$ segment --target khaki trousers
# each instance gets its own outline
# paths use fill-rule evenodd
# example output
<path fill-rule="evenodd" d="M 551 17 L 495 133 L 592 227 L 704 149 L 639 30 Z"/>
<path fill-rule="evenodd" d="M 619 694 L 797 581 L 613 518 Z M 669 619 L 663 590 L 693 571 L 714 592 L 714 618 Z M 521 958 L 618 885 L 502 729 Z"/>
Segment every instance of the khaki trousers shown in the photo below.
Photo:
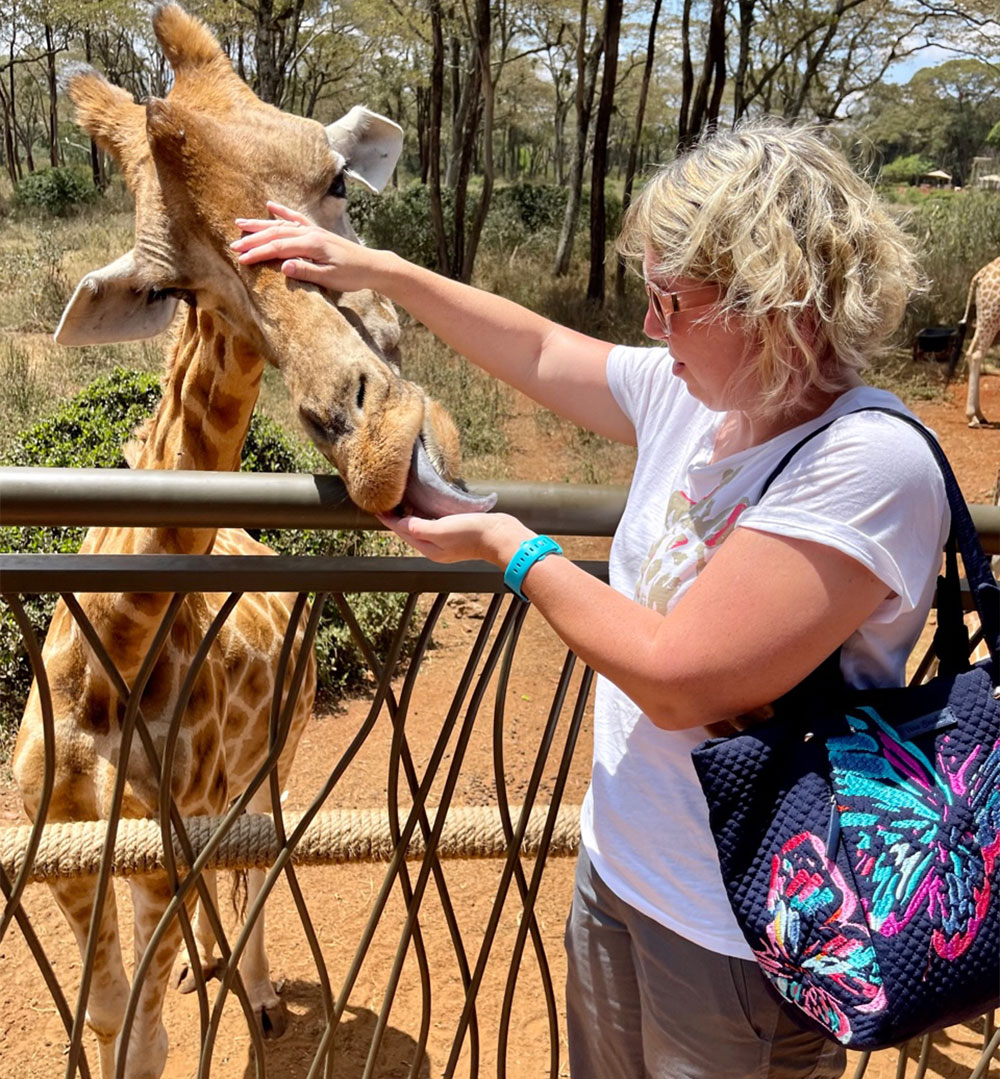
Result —
<path fill-rule="evenodd" d="M 612 893 L 596 873 L 582 848 L 577 865 L 574 898 L 566 929 L 568 966 L 566 995 L 571 1079 L 838 1079 L 847 1064 L 843 1047 L 799 1026 L 767 988 L 764 976 L 754 962 L 720 955 L 696 945 L 635 910 Z"/>

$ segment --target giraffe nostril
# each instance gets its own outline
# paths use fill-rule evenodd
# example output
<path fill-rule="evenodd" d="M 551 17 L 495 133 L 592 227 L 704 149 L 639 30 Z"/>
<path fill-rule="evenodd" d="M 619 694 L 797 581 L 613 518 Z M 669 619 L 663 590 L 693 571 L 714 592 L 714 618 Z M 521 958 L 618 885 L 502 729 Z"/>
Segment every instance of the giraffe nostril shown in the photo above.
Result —
<path fill-rule="evenodd" d="M 363 411 L 366 393 L 366 376 L 362 373 L 359 377 L 356 398 L 356 406 L 359 411 Z"/>

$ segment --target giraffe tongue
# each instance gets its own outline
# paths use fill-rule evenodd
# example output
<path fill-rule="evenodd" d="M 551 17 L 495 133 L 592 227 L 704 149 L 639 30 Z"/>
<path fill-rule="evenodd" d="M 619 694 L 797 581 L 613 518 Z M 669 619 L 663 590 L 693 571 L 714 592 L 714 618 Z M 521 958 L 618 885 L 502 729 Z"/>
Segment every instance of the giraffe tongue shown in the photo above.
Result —
<path fill-rule="evenodd" d="M 415 515 L 430 518 L 437 518 L 457 513 L 486 512 L 495 505 L 497 498 L 495 493 L 484 495 L 473 495 L 462 487 L 448 482 L 434 468 L 424 446 L 422 438 L 418 437 L 415 442 L 410 468 L 401 506 Z"/>

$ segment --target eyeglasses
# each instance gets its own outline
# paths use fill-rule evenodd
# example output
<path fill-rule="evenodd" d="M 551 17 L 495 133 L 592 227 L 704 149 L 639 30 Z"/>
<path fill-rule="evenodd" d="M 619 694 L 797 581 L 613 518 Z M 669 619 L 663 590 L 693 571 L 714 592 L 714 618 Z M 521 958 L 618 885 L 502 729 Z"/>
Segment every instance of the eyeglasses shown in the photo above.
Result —
<path fill-rule="evenodd" d="M 645 288 L 651 308 L 665 336 L 670 337 L 670 320 L 673 314 L 709 307 L 719 300 L 720 288 L 717 284 L 709 284 L 675 292 L 663 290 L 646 280 Z"/>

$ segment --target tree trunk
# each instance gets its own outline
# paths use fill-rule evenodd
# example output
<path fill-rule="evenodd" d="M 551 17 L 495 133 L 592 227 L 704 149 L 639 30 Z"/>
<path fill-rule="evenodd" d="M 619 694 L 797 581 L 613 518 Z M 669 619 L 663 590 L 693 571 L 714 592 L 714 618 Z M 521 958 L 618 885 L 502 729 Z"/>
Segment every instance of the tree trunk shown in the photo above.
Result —
<path fill-rule="evenodd" d="M 650 82 L 654 59 L 656 31 L 662 0 L 654 0 L 654 4 L 648 34 L 646 56 L 640 90 L 633 138 L 630 146 L 623 191 L 622 208 L 623 216 L 630 205 L 634 179 L 637 168 L 639 151 Z M 620 302 L 624 297 L 626 263 L 620 256 L 617 260 L 615 287 L 616 297 Z"/>
<path fill-rule="evenodd" d="M 18 138 L 17 127 L 17 103 L 14 58 L 15 60 L 15 35 L 12 31 L 9 38 L 8 75 L 8 90 L 3 100 L 5 146 L 8 169 L 13 184 L 24 176 L 17 149 Z"/>
<path fill-rule="evenodd" d="M 101 151 L 94 139 L 90 138 L 89 155 L 92 181 L 96 189 L 103 192 L 106 188 L 107 178 Z M 89 28 L 84 30 L 84 45 L 85 59 L 88 64 L 93 62 L 91 32 Z"/>
<path fill-rule="evenodd" d="M 689 127 L 689 115 L 694 82 L 690 42 L 690 27 L 692 0 L 684 0 L 682 12 L 681 31 L 682 56 L 681 61 L 681 101 L 678 114 L 678 146 L 682 146 L 687 142 Z"/>
<path fill-rule="evenodd" d="M 450 57 L 450 103 L 451 137 L 449 142 L 445 175 L 445 186 L 451 188 L 455 186 L 458 169 L 458 158 L 467 111 L 470 105 L 465 93 L 466 84 L 460 76 L 463 67 L 461 41 L 454 35 L 449 41 Z"/>
<path fill-rule="evenodd" d="M 553 123 L 554 142 L 553 147 L 553 161 L 555 176 L 555 183 L 560 187 L 564 185 L 565 181 L 565 125 L 567 109 L 561 102 L 557 102 Z"/>
<path fill-rule="evenodd" d="M 682 100 L 679 112 L 678 135 L 678 147 L 683 148 L 692 145 L 702 131 L 714 125 L 717 121 L 726 79 L 725 24 L 725 0 L 712 0 L 708 39 L 697 87 L 693 82 L 693 65 L 690 52 L 690 0 L 685 0 L 682 28 L 683 57 L 682 62 Z"/>
<path fill-rule="evenodd" d="M 28 173 L 35 172 L 35 164 L 33 156 L 31 132 L 31 128 L 19 124 L 18 135 L 24 151 L 25 163 Z"/>
<path fill-rule="evenodd" d="M 58 167 L 61 163 L 61 157 L 58 133 L 58 91 L 55 60 L 56 51 L 52 26 L 46 23 L 44 27 L 46 50 L 46 77 L 48 96 L 48 126 L 49 158 L 51 166 Z"/>
<path fill-rule="evenodd" d="M 440 168 L 441 149 L 440 142 L 443 106 L 444 52 L 441 0 L 430 0 L 430 10 L 432 34 L 432 63 L 430 87 L 428 145 L 428 167 L 430 186 L 429 194 L 431 223 L 435 241 L 438 272 L 448 273 L 450 259 L 443 215 Z"/>
<path fill-rule="evenodd" d="M 466 245 L 465 218 L 468 194 L 468 186 L 475 162 L 476 137 L 481 113 L 481 104 L 479 92 L 481 74 L 477 63 L 469 75 L 463 96 L 475 104 L 466 110 L 466 122 L 460 146 L 454 151 L 458 161 L 457 177 L 454 187 L 454 206 L 452 226 L 453 247 L 449 272 L 452 277 L 462 279 L 465 263 L 465 249 Z"/>
<path fill-rule="evenodd" d="M 582 193 L 583 174 L 597 72 L 604 45 L 604 25 L 600 27 L 588 52 L 586 46 L 586 33 L 588 0 L 581 0 L 579 34 L 577 45 L 577 81 L 575 96 L 577 126 L 569 167 L 567 202 L 555 259 L 554 272 L 556 276 L 563 276 L 568 272 L 577 225 Z"/>
<path fill-rule="evenodd" d="M 274 37 L 276 29 L 274 21 L 273 0 L 259 0 L 256 9 L 256 17 L 254 31 L 254 55 L 256 70 L 256 93 L 265 102 L 275 104 L 277 88 L 280 76 L 276 69 L 275 60 Z"/>
<path fill-rule="evenodd" d="M 427 187 L 429 176 L 429 132 L 431 120 L 431 111 L 430 106 L 432 90 L 417 86 L 415 95 L 416 109 L 416 122 L 418 146 L 420 183 Z"/>
<path fill-rule="evenodd" d="M 5 158 L 8 175 L 13 186 L 19 179 L 17 167 L 15 134 L 11 114 L 10 106 L 6 89 L 0 83 L 0 110 L 2 108 L 4 148 Z"/>
<path fill-rule="evenodd" d="M 733 104 L 734 120 L 740 119 L 746 111 L 748 106 L 746 95 L 746 80 L 750 65 L 751 33 L 754 21 L 754 10 L 757 0 L 739 0 L 739 39 L 737 68 L 733 79 L 734 93 Z"/>
<path fill-rule="evenodd" d="M 260 99 L 281 108 L 286 88 L 292 75 L 304 0 L 291 0 L 276 9 L 274 0 L 257 0 L 254 48 L 257 71 L 256 91 Z"/>
<path fill-rule="evenodd" d="M 831 15 L 825 31 L 818 45 L 814 49 L 806 42 L 806 55 L 807 59 L 799 90 L 792 103 L 790 109 L 786 107 L 785 114 L 787 119 L 797 119 L 805 106 L 809 91 L 816 77 L 820 65 L 830 48 L 845 7 L 842 2 L 838 2 Z"/>
<path fill-rule="evenodd" d="M 710 35 L 710 49 L 714 71 L 714 84 L 704 127 L 717 128 L 720 109 L 727 76 L 726 35 L 726 9 L 724 0 L 714 0 L 713 4 L 712 25 Z"/>
<path fill-rule="evenodd" d="M 493 149 L 495 88 L 491 66 L 491 0 L 476 0 L 476 52 L 479 69 L 480 99 L 482 106 L 482 128 L 481 133 L 483 158 L 481 167 L 482 183 L 481 195 L 465 249 L 461 270 L 461 280 L 468 282 L 471 278 L 483 228 L 490 204 L 495 177 Z"/>
<path fill-rule="evenodd" d="M 605 26 L 604 71 L 595 127 L 590 204 L 590 269 L 587 297 L 602 306 L 605 294 L 605 254 L 607 231 L 605 196 L 605 181 L 608 164 L 608 142 L 611 117 L 614 104 L 618 49 L 623 2 L 619 0 L 606 0 L 605 13 Z"/>

